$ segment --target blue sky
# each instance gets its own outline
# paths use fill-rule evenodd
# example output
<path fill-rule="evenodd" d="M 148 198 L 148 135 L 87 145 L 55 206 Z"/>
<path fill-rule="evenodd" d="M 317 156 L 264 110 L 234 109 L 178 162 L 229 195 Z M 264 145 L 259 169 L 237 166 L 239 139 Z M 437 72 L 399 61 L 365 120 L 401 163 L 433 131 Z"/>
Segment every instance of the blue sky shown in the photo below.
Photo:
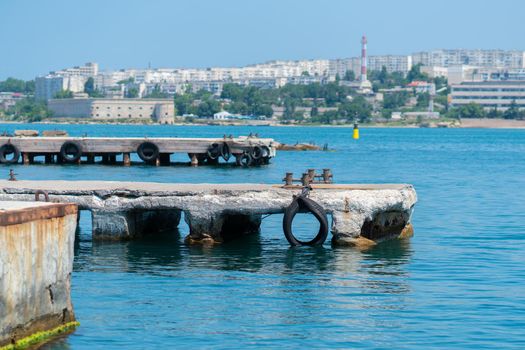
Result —
<path fill-rule="evenodd" d="M 415 51 L 437 48 L 482 48 L 525 49 L 525 28 L 523 24 L 525 1 L 519 0 L 478 1 L 470 0 L 442 0 L 438 1 L 416 0 L 263 0 L 193 0 L 189 1 L 165 0 L 45 0 L 0 0 L 0 80 L 10 76 L 27 79 L 58 69 L 94 61 L 103 69 L 131 68 L 154 67 L 189 67 L 238 66 L 275 59 L 299 59 L 347 57 L 359 55 L 359 39 L 364 32 L 369 37 L 369 54 L 408 54 Z"/>

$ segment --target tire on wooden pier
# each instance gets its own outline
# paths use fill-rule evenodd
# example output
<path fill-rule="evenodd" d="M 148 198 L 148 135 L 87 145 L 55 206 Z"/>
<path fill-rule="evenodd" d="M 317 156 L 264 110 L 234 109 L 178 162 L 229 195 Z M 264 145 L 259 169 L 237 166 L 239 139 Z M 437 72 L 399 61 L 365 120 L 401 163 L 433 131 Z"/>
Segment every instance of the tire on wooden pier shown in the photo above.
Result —
<path fill-rule="evenodd" d="M 217 160 L 221 154 L 222 147 L 221 146 L 219 143 L 212 143 L 209 147 L 207 151 L 207 155 L 208 159 L 215 160 Z"/>
<path fill-rule="evenodd" d="M 221 145 L 220 151 L 220 155 L 227 163 L 230 158 L 232 154 L 231 153 L 229 145 L 225 142 Z"/>
<path fill-rule="evenodd" d="M 66 141 L 61 147 L 60 151 L 60 155 L 63 161 L 67 163 L 75 163 L 79 161 L 82 155 L 82 147 L 78 142 L 74 141 Z"/>
<path fill-rule="evenodd" d="M 247 152 L 240 154 L 236 155 L 236 164 L 239 166 L 247 167 L 251 166 L 254 162 L 254 160 L 250 153 L 248 152 Z"/>
<path fill-rule="evenodd" d="M 20 150 L 14 145 L 10 143 L 6 143 L 0 147 L 0 163 L 5 164 L 14 164 L 18 162 L 20 157 Z M 8 155 L 12 155 L 11 159 Z"/>
<path fill-rule="evenodd" d="M 148 163 L 155 161 L 159 156 L 159 149 L 157 145 L 151 142 L 146 141 L 140 144 L 137 149 L 137 153 L 140 159 Z"/>
<path fill-rule="evenodd" d="M 257 160 L 263 157 L 263 151 L 261 147 L 262 146 L 255 145 L 257 146 L 253 146 L 250 150 L 250 154 L 253 160 Z"/>

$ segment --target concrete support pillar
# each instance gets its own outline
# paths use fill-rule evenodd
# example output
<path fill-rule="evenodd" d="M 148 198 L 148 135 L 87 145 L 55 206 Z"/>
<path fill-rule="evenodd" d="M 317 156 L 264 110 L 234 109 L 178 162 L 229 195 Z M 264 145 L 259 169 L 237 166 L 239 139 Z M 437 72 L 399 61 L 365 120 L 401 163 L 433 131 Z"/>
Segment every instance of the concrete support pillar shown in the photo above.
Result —
<path fill-rule="evenodd" d="M 22 153 L 22 156 L 23 164 L 26 165 L 30 164 L 30 158 L 28 153 Z"/>
<path fill-rule="evenodd" d="M 411 211 L 387 211 L 375 213 L 372 218 L 366 217 L 360 214 L 336 211 L 332 213 L 333 218 L 332 235 L 332 244 L 338 246 L 354 246 L 360 248 L 367 248 L 387 239 L 398 238 L 406 238 L 413 236 L 413 228 L 410 222 Z"/>
<path fill-rule="evenodd" d="M 261 221 L 261 215 L 252 215 L 228 213 L 191 212 L 190 212 L 185 212 L 185 220 L 189 226 L 190 230 L 190 234 L 185 239 L 186 243 L 191 244 L 199 244 L 208 245 L 225 242 L 236 238 L 243 235 L 259 232 Z"/>
<path fill-rule="evenodd" d="M 110 154 L 109 157 L 109 161 L 111 164 L 115 164 L 116 162 L 116 155 L 114 154 Z"/>
<path fill-rule="evenodd" d="M 88 154 L 87 157 L 87 163 L 90 164 L 94 164 L 95 160 L 95 156 L 92 154 Z"/>
<path fill-rule="evenodd" d="M 177 228 L 180 221 L 181 214 L 179 210 L 141 210 L 113 212 L 98 210 L 92 210 L 92 230 L 93 240 L 126 240 L 141 236 L 158 232 Z"/>
<path fill-rule="evenodd" d="M 130 154 L 131 153 L 123 153 L 123 165 L 125 166 L 129 166 L 131 165 Z"/>
<path fill-rule="evenodd" d="M 46 154 L 45 157 L 45 162 L 46 164 L 50 164 L 54 163 L 54 155 L 52 154 Z"/>
<path fill-rule="evenodd" d="M 197 155 L 196 154 L 192 154 L 190 155 L 191 161 L 191 166 L 195 166 L 194 167 L 198 166 L 199 162 L 198 161 Z"/>

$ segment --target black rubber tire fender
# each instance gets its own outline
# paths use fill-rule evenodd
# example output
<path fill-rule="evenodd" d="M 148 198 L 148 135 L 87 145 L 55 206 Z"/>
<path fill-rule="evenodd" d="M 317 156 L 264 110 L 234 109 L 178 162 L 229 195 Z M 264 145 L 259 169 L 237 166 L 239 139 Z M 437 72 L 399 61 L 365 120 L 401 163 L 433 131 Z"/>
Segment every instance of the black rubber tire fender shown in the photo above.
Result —
<path fill-rule="evenodd" d="M 79 142 L 73 141 L 67 141 L 62 144 L 60 151 L 60 155 L 63 161 L 67 163 L 76 163 L 81 158 L 82 154 L 82 147 Z"/>
<path fill-rule="evenodd" d="M 157 145 L 151 142 L 147 141 L 140 144 L 137 149 L 137 153 L 140 159 L 144 161 L 145 162 L 151 162 L 158 158 L 159 156 L 159 150 Z"/>
<path fill-rule="evenodd" d="M 263 157 L 263 150 L 261 146 L 255 145 L 257 146 L 253 146 L 250 151 L 250 154 L 254 160 L 257 160 Z"/>
<path fill-rule="evenodd" d="M 253 159 L 250 153 L 243 153 L 243 154 L 237 157 L 236 158 L 236 162 L 238 166 L 248 167 L 252 165 L 253 163 Z"/>
<path fill-rule="evenodd" d="M 264 145 L 265 146 L 261 146 L 262 152 L 262 158 L 269 158 L 270 156 L 270 149 L 269 147 Z"/>
<path fill-rule="evenodd" d="M 222 157 L 226 162 L 230 159 L 231 155 L 231 153 L 229 145 L 225 142 L 221 144 L 220 153 Z"/>
<path fill-rule="evenodd" d="M 14 145 L 10 143 L 6 143 L 0 147 L 0 163 L 5 164 L 13 164 L 18 163 L 20 156 L 20 152 L 18 148 Z M 13 156 L 11 159 L 7 159 L 5 155 L 11 154 L 12 152 Z"/>
<path fill-rule="evenodd" d="M 220 155 L 221 157 L 221 145 L 218 143 L 214 143 L 210 145 L 207 151 L 207 155 L 209 159 L 215 160 L 219 158 Z"/>
<path fill-rule="evenodd" d="M 306 197 L 296 197 L 286 209 L 283 219 L 283 230 L 286 240 L 293 246 L 311 246 L 322 245 L 327 239 L 329 227 L 326 211 L 316 202 Z M 292 223 L 295 216 L 301 209 L 311 212 L 319 222 L 320 224 L 319 230 L 316 236 L 310 241 L 300 241 L 293 235 L 292 228 Z"/>

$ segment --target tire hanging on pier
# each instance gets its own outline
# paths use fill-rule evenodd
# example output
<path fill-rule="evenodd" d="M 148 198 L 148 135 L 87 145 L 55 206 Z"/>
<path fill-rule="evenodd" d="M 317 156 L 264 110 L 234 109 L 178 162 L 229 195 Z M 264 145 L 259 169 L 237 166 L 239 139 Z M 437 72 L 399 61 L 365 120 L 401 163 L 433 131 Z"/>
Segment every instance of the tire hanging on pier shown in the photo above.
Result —
<path fill-rule="evenodd" d="M 20 157 L 20 152 L 18 148 L 14 145 L 10 143 L 6 143 L 0 147 L 0 163 L 5 164 L 14 164 L 18 162 Z M 8 156 L 13 155 L 10 157 Z"/>
<path fill-rule="evenodd" d="M 237 156 L 236 159 L 236 164 L 239 166 L 248 167 L 252 165 L 254 160 L 253 159 L 250 153 L 246 152 L 242 154 Z"/>
<path fill-rule="evenodd" d="M 78 142 L 72 141 L 66 141 L 61 147 L 60 151 L 60 155 L 63 160 L 68 163 L 75 163 L 79 161 L 82 155 L 82 147 Z"/>
<path fill-rule="evenodd" d="M 257 145 L 253 147 L 252 148 L 250 152 L 251 157 L 255 160 L 257 160 L 263 157 L 263 148 Z"/>
<path fill-rule="evenodd" d="M 227 162 L 230 158 L 231 157 L 231 153 L 229 145 L 225 142 L 221 145 L 220 152 L 220 153 L 223 159 Z"/>
<path fill-rule="evenodd" d="M 158 146 L 151 142 L 143 142 L 138 146 L 137 151 L 139 158 L 145 162 L 151 162 L 155 160 L 159 157 L 159 151 Z"/>
<path fill-rule="evenodd" d="M 285 237 L 291 246 L 311 246 L 322 245 L 325 241 L 327 237 L 329 228 L 327 216 L 325 211 L 319 204 L 303 195 L 295 197 L 291 204 L 286 208 L 283 220 L 283 229 Z M 295 216 L 299 211 L 306 211 L 312 213 L 318 221 L 320 225 L 317 235 L 311 241 L 303 241 L 299 240 L 293 235 L 292 228 L 292 223 Z"/>
<path fill-rule="evenodd" d="M 218 143 L 214 143 L 210 145 L 207 151 L 207 155 L 209 159 L 215 160 L 219 158 L 220 155 L 221 157 L 221 145 Z"/>

